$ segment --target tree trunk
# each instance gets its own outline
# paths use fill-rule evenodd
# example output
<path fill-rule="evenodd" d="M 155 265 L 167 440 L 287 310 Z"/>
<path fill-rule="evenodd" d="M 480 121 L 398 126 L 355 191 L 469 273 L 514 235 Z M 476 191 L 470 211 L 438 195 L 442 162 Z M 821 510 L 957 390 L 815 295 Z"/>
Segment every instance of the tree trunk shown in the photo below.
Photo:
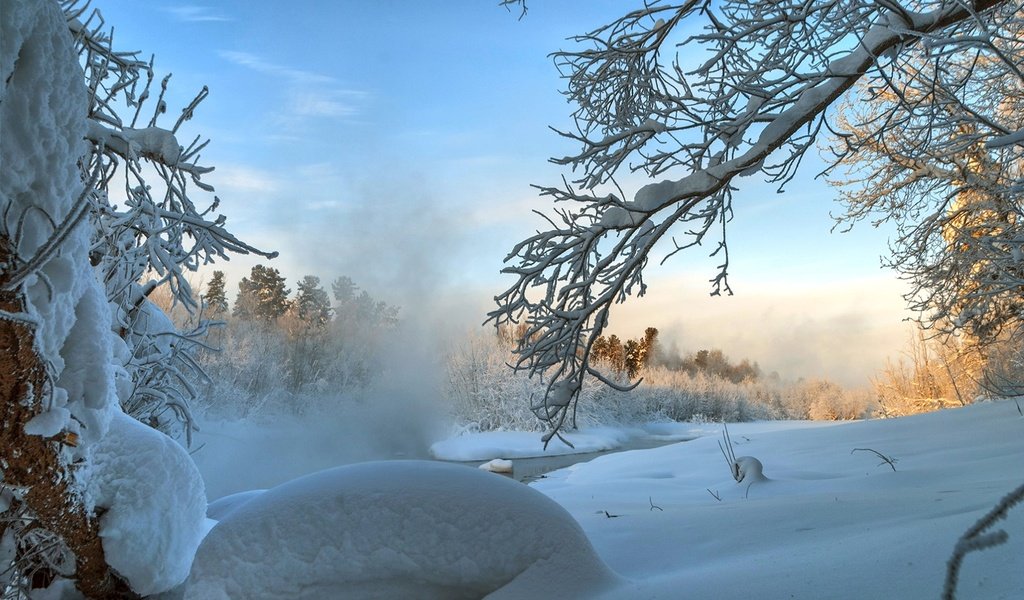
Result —
<path fill-rule="evenodd" d="M 34 328 L 26 322 L 8 318 L 0 318 L 0 462 L 4 485 L 26 490 L 23 500 L 37 521 L 32 526 L 43 528 L 59 536 L 74 554 L 78 589 L 89 598 L 139 598 L 106 563 L 96 521 L 90 518 L 69 490 L 70 473 L 59 457 L 60 442 L 24 433 L 24 425 L 41 411 L 46 394 L 50 393 L 52 384 L 46 373 L 46 366 L 34 348 Z M 0 272 L 0 311 L 17 314 L 25 310 L 24 300 L 17 292 L 2 290 L 9 274 Z M 0 237 L 0 264 L 10 264 L 9 240 Z M 8 525 L 0 522 L 0 538 Z"/>

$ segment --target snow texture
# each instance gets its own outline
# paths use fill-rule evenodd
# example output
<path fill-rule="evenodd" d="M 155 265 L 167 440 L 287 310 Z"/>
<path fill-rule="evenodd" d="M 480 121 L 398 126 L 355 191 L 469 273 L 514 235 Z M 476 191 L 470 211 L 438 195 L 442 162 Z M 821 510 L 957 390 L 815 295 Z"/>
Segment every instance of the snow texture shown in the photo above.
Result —
<path fill-rule="evenodd" d="M 61 12 L 55 3 L 22 0 L 4 0 L 0 29 L 0 163 L 4 166 L 0 184 L 0 230 L 13 239 L 19 263 L 10 267 L 19 268 L 40 257 L 38 269 L 20 282 L 27 299 L 25 311 L 35 323 L 35 349 L 51 367 L 57 384 L 43 409 L 50 412 L 31 425 L 30 433 L 45 435 L 67 429 L 79 434 L 79 446 L 70 458 L 86 456 L 89 446 L 103 436 L 113 403 L 109 338 L 109 320 L 102 291 L 87 260 L 91 233 L 85 225 L 70 226 L 86 198 L 78 162 L 88 148 L 84 142 L 86 99 L 84 78 Z M 57 231 L 68 231 L 57 251 L 40 254 Z"/>
<path fill-rule="evenodd" d="M 222 520 L 238 508 L 265 492 L 267 490 L 261 489 L 234 493 L 223 497 L 209 503 L 206 514 L 207 518 L 216 521 Z"/>
<path fill-rule="evenodd" d="M 195 558 L 185 597 L 195 599 L 260 598 L 479 598 L 492 593 L 494 598 L 584 597 L 615 584 L 618 579 L 598 558 L 577 523 L 556 503 L 520 483 L 470 467 L 423 461 L 389 461 L 364 463 L 319 472 L 273 488 L 231 511 L 206 537 Z"/>
<path fill-rule="evenodd" d="M 206 500 L 202 478 L 187 452 L 174 440 L 118 411 L 111 422 L 109 432 L 95 448 L 89 485 L 90 497 L 99 514 L 100 533 L 107 562 L 126 579 L 136 592 L 146 595 L 168 590 L 186 580 L 193 556 L 206 530 Z"/>

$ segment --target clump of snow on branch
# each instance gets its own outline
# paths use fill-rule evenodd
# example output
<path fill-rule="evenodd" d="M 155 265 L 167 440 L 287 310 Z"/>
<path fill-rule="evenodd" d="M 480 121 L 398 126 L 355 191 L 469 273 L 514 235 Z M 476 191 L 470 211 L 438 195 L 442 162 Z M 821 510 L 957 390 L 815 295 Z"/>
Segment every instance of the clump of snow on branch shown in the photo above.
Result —
<path fill-rule="evenodd" d="M 202 478 L 187 451 L 174 440 L 119 411 L 111 421 L 108 434 L 94 447 L 86 498 L 100 516 L 100 533 L 107 563 L 128 581 L 134 591 L 144 595 L 165 591 L 183 582 L 188 575 L 192 558 L 205 530 L 206 500 Z"/>
<path fill-rule="evenodd" d="M 576 522 L 560 506 L 538 492 L 502 476 L 459 465 L 417 461 L 389 461 L 346 466 L 315 473 L 262 493 L 227 513 L 201 544 L 192 569 L 185 597 L 208 600 L 232 598 L 383 598 L 387 597 L 446 598 L 492 598 L 589 597 L 620 581 L 603 563 Z"/>
<path fill-rule="evenodd" d="M 241 241 L 225 229 L 225 216 L 216 214 L 220 200 L 203 177 L 215 169 L 203 164 L 202 152 L 210 141 L 199 136 L 181 139 L 185 126 L 209 92 L 205 87 L 174 116 L 165 99 L 171 77 L 170 73 L 157 82 L 153 61 L 143 61 L 137 52 L 118 52 L 101 14 L 70 0 L 64 6 L 89 89 L 85 138 L 93 149 L 86 169 L 97 176 L 88 212 L 94 233 L 89 255 L 100 272 L 108 300 L 113 304 L 113 329 L 126 341 L 133 357 L 122 365 L 133 383 L 128 395 L 119 399 L 129 413 L 171 433 L 179 422 L 187 436 L 193 427 L 189 403 L 197 394 L 193 382 L 205 376 L 192 356 L 210 326 L 202 317 L 192 331 L 177 332 L 173 327 L 152 327 L 159 319 L 146 300 L 153 291 L 166 283 L 175 301 L 194 313 L 200 311 L 185 273 L 234 253 L 274 257 L 275 252 L 263 252 Z"/>
<path fill-rule="evenodd" d="M 100 307 L 105 308 L 105 301 L 89 264 L 90 230 L 81 223 L 89 202 L 89 192 L 76 162 L 89 151 L 83 140 L 87 99 L 81 72 L 69 43 L 54 40 L 68 34 L 59 14 L 31 2 L 6 2 L 0 32 L 0 159 L 5 168 L 0 184 L 0 236 L 12 243 L 12 263 L 3 265 L 5 288 L 25 291 L 25 313 L 34 325 L 36 350 L 49 365 L 53 385 L 47 392 L 48 400 L 28 432 L 49 437 L 67 428 L 80 435 L 83 448 L 102 437 L 110 414 L 113 388 L 108 342 L 109 317 L 96 321 Z"/>

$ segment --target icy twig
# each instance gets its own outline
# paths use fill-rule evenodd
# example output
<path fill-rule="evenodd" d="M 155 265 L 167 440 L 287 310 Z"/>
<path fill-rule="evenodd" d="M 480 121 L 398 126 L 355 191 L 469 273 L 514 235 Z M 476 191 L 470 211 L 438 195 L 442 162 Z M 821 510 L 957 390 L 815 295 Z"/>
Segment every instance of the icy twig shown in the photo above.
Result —
<path fill-rule="evenodd" d="M 1006 518 L 1008 511 L 1016 505 L 1024 501 L 1024 483 L 1006 495 L 986 514 L 960 536 L 955 545 L 952 555 L 947 564 L 947 572 L 944 585 L 942 600 L 955 600 L 958 582 L 963 560 L 967 554 L 1004 544 L 1008 539 L 1008 534 L 1003 530 L 992 532 L 985 532 L 999 520 Z"/>

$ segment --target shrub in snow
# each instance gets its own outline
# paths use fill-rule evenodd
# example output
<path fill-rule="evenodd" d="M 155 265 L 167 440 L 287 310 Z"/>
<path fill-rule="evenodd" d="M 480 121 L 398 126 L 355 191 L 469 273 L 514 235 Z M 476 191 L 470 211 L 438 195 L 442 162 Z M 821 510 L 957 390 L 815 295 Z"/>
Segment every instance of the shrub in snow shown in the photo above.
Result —
<path fill-rule="evenodd" d="M 212 600 L 228 598 L 479 598 L 491 593 L 497 598 L 587 597 L 619 580 L 599 559 L 581 528 L 566 511 L 549 498 L 517 482 L 476 469 L 437 462 L 391 461 L 356 464 L 319 472 L 273 488 L 230 512 L 206 537 L 195 556 L 185 598 Z"/>
<path fill-rule="evenodd" d="M 140 594 L 147 595 L 165 591 L 181 583 L 188 575 L 192 557 L 200 543 L 205 526 L 206 500 L 202 478 L 188 453 L 174 440 L 118 411 L 111 421 L 108 433 L 94 448 L 87 497 L 95 506 L 106 560 Z"/>

